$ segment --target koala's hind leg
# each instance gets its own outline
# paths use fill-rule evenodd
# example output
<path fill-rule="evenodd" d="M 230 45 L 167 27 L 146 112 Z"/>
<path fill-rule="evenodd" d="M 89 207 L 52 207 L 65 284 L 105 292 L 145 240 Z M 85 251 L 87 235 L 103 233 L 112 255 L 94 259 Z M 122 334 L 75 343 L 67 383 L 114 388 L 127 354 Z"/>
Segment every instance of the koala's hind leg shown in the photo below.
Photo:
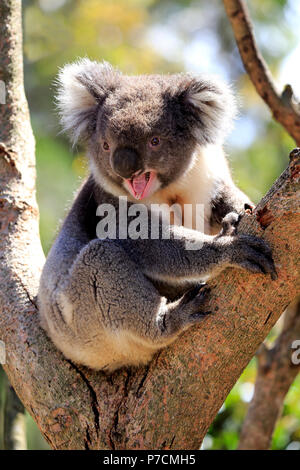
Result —
<path fill-rule="evenodd" d="M 82 249 L 73 264 L 67 282 L 56 290 L 53 308 L 57 313 L 54 323 L 47 318 L 45 328 L 54 342 L 68 358 L 96 369 L 113 370 L 123 365 L 135 365 L 147 363 L 157 350 L 173 341 L 180 332 L 188 326 L 202 319 L 201 306 L 205 296 L 204 290 L 190 291 L 179 300 L 168 304 L 165 298 L 161 296 L 153 285 L 143 274 L 136 263 L 131 260 L 123 249 L 117 242 L 108 240 L 94 240 Z"/>

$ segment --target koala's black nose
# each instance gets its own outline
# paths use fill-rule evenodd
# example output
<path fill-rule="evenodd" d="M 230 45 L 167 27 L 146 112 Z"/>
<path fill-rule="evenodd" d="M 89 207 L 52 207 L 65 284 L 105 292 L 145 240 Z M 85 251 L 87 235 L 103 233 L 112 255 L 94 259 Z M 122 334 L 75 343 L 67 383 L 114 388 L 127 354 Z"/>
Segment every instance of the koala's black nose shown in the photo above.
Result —
<path fill-rule="evenodd" d="M 112 159 L 112 166 L 115 172 L 122 177 L 126 179 L 131 177 L 136 172 L 141 169 L 141 162 L 138 153 L 134 149 L 130 148 L 117 148 L 114 153 Z"/>

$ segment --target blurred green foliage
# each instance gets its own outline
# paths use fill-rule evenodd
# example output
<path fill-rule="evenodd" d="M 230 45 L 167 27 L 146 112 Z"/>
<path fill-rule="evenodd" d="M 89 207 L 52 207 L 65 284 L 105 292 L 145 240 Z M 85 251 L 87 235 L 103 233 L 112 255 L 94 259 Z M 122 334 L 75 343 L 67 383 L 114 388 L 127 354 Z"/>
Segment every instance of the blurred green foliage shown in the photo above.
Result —
<path fill-rule="evenodd" d="M 254 358 L 245 370 L 227 398 L 224 404 L 220 410 L 213 424 L 210 428 L 203 442 L 202 448 L 215 450 L 219 449 L 232 450 L 236 449 L 239 441 L 239 436 L 243 422 L 254 387 L 256 372 L 256 362 Z M 299 374 L 286 396 L 282 415 L 278 421 L 276 427 L 273 437 L 271 448 L 274 450 L 287 449 L 292 442 L 296 449 L 300 450 L 300 402 L 299 398 L 300 380 Z"/>
<path fill-rule="evenodd" d="M 54 79 L 59 67 L 82 56 L 88 56 L 93 59 L 107 60 L 127 73 L 173 72 L 191 69 L 195 71 L 218 72 L 234 83 L 235 88 L 242 99 L 242 104 L 237 126 L 226 147 L 236 182 L 256 202 L 260 199 L 287 164 L 289 152 L 294 145 L 293 141 L 278 124 L 271 120 L 270 113 L 254 90 L 242 66 L 229 24 L 220 1 L 213 0 L 23 0 L 24 14 L 25 83 L 36 140 L 37 168 L 37 195 L 40 208 L 40 225 L 42 244 L 47 254 L 76 189 L 88 170 L 83 151 L 77 149 L 73 152 L 65 137 L 60 134 L 54 103 L 55 88 Z M 249 4 L 254 22 L 257 40 L 274 76 L 278 77 L 280 66 L 283 60 L 297 44 L 297 32 L 292 26 L 297 0 L 252 0 Z M 238 443 L 240 429 L 253 391 L 256 367 L 253 359 L 231 392 L 206 436 L 202 447 L 208 449 L 235 449 Z M 292 445 L 300 446 L 300 380 L 299 376 L 286 397 L 283 414 L 276 427 L 272 445 L 272 449 L 285 449 Z M 29 449 L 48 448 L 32 419 L 27 416 L 27 436 Z M 276 327 L 269 338 L 277 337 Z"/>
<path fill-rule="evenodd" d="M 80 158 L 72 159 L 68 148 L 61 140 L 46 136 L 36 135 L 37 173 L 37 196 L 40 207 L 40 231 L 44 250 L 47 252 L 55 237 L 56 232 L 59 228 L 60 221 L 64 218 L 67 206 L 71 203 L 73 197 L 73 193 L 79 184 L 79 177 L 78 172 L 84 172 L 84 168 L 83 164 L 77 169 L 76 164 Z"/>

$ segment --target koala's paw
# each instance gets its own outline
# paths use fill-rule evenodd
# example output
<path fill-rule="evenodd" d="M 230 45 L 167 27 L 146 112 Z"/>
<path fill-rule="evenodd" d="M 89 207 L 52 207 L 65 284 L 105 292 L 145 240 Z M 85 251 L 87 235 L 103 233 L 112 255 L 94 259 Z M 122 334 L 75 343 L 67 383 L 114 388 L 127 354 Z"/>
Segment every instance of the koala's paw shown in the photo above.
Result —
<path fill-rule="evenodd" d="M 203 320 L 211 312 L 204 308 L 204 304 L 210 291 L 210 289 L 203 284 L 200 284 L 187 291 L 176 304 L 170 304 L 165 315 L 160 317 L 158 323 L 160 330 L 163 335 L 171 336 L 176 335 L 190 326 Z"/>
<path fill-rule="evenodd" d="M 229 246 L 231 263 L 254 273 L 270 274 L 273 281 L 278 277 L 272 255 L 272 251 L 269 246 L 264 240 L 254 236 L 246 235 L 240 235 L 233 237 Z"/>
<path fill-rule="evenodd" d="M 182 320 L 183 326 L 186 326 L 190 324 L 197 323 L 204 319 L 208 315 L 212 312 L 203 308 L 205 302 L 211 289 L 204 284 L 200 284 L 190 289 L 184 294 L 180 300 L 177 308 Z"/>
<path fill-rule="evenodd" d="M 221 224 L 222 228 L 219 236 L 231 236 L 236 234 L 237 228 L 237 227 L 242 216 L 242 214 L 239 214 L 235 212 L 229 212 L 223 219 Z"/>

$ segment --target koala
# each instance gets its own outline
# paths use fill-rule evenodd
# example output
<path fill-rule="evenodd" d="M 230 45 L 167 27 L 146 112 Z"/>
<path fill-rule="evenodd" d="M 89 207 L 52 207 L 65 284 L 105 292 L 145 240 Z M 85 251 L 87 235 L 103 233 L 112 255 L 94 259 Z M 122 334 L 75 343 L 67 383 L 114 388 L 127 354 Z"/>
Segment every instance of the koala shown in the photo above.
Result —
<path fill-rule="evenodd" d="M 201 321 L 208 313 L 204 307 L 208 292 L 203 282 L 229 267 L 237 267 L 254 273 L 269 274 L 274 280 L 276 273 L 271 251 L 266 242 L 256 237 L 236 233 L 236 227 L 243 212 L 251 211 L 253 204 L 233 183 L 222 145 L 235 113 L 235 102 L 230 88 L 215 78 L 189 74 L 126 76 L 108 64 L 83 59 L 62 68 L 58 78 L 58 103 L 63 129 L 69 133 L 74 145 L 79 141 L 85 144 L 91 173 L 81 187 L 46 260 L 41 277 L 38 297 L 41 325 L 57 347 L 70 361 L 110 373 L 119 368 L 147 364 L 156 352 L 170 344 L 187 328 Z M 115 236 L 97 236 L 100 207 L 113 208 Z M 142 207 L 146 228 L 140 236 L 129 237 L 127 231 L 137 207 Z M 194 216 L 185 224 L 186 208 L 197 204 L 202 207 L 202 230 L 198 230 Z M 168 222 L 167 211 L 175 205 L 184 215 L 184 222 L 175 215 Z M 120 201 L 127 201 L 129 219 L 121 223 Z M 155 221 L 159 235 L 152 238 L 147 226 Z M 187 249 L 187 244 L 194 245 L 197 249 Z"/>

